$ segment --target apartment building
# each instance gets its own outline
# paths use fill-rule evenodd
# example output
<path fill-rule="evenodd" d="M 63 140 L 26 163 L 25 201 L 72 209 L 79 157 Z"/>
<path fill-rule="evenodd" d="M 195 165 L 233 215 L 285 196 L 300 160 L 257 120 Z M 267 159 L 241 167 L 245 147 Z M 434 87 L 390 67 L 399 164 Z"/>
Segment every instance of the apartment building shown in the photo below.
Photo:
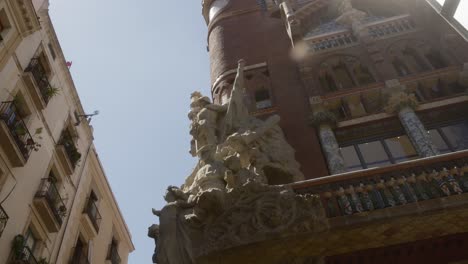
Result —
<path fill-rule="evenodd" d="M 128 256 L 134 249 L 130 233 L 107 180 L 93 142 L 93 129 L 89 123 L 89 116 L 83 109 L 62 51 L 48 13 L 49 0 L 0 0 L 0 264 L 13 263 L 127 263 Z"/>

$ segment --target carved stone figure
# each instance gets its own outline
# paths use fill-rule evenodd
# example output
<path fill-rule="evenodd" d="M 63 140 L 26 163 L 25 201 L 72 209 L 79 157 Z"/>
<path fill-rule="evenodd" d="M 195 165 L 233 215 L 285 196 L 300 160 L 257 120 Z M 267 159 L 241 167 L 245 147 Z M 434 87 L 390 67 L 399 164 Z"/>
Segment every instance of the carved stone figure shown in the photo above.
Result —
<path fill-rule="evenodd" d="M 153 238 L 157 244 L 153 261 L 160 264 L 183 263 L 194 263 L 194 258 L 210 251 L 239 245 L 281 232 L 286 234 L 323 229 L 324 213 L 316 196 L 295 194 L 289 187 L 271 185 L 283 184 L 305 179 L 294 156 L 294 150 L 286 141 L 279 124 L 280 118 L 274 115 L 263 121 L 250 116 L 244 100 L 244 70 L 245 62 L 240 60 L 236 78 L 229 103 L 223 106 L 212 104 L 210 100 L 197 91 L 192 94 L 189 114 L 191 141 L 190 154 L 199 158 L 198 163 L 181 188 L 169 187 L 165 197 L 167 204 L 160 211 L 154 210 L 154 214 L 159 216 L 159 226 L 152 226 L 149 231 L 149 236 Z"/>
<path fill-rule="evenodd" d="M 188 196 L 178 188 L 173 186 L 169 186 L 164 198 L 168 203 L 159 211 L 153 209 L 153 213 L 159 217 L 159 233 L 157 240 L 156 256 L 153 256 L 153 262 L 160 264 L 188 264 L 193 263 L 193 257 L 191 249 L 191 242 L 187 225 L 186 226 L 185 216 L 188 212 L 188 208 L 192 207 L 192 205 L 188 203 Z"/>
<path fill-rule="evenodd" d="M 157 258 L 158 239 L 159 237 L 159 225 L 155 224 L 154 224 L 148 228 L 148 237 L 154 239 L 155 245 L 155 250 L 153 255 L 152 258 L 153 263 L 158 263 Z"/>

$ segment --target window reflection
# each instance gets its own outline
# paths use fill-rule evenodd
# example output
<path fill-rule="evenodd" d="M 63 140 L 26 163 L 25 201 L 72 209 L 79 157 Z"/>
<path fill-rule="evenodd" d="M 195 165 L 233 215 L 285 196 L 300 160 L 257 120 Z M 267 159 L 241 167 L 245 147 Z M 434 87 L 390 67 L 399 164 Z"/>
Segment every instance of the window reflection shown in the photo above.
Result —
<path fill-rule="evenodd" d="M 379 166 L 391 164 L 391 162 L 381 142 L 379 141 L 373 141 L 375 142 L 371 142 L 358 145 L 360 151 L 363 157 L 365 163 L 368 168 L 379 167 Z"/>
<path fill-rule="evenodd" d="M 385 142 L 395 162 L 400 162 L 409 160 L 417 158 L 418 156 L 415 150 L 408 137 L 405 135 L 406 136 L 402 136 L 386 139 Z"/>
<path fill-rule="evenodd" d="M 433 143 L 437 148 L 441 154 L 450 152 L 450 148 L 449 147 L 444 140 L 439 132 L 435 129 L 428 131 Z"/>
<path fill-rule="evenodd" d="M 461 123 L 453 125 L 449 126 L 443 127 L 441 129 L 449 142 L 449 143 L 453 149 L 453 151 L 463 150 L 468 148 L 468 127 L 466 123 Z"/>
<path fill-rule="evenodd" d="M 347 170 L 348 171 L 352 171 L 359 170 L 363 168 L 361 164 L 361 162 L 354 146 L 350 146 L 342 148 L 341 149 L 341 153 L 344 159 Z"/>

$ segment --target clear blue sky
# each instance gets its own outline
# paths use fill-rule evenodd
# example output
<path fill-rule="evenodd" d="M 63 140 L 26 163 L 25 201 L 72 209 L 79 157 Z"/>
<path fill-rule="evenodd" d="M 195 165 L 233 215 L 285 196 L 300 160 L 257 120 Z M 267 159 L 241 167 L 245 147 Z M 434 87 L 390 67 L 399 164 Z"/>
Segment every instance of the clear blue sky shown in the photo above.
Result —
<path fill-rule="evenodd" d="M 209 94 L 209 66 L 206 48 L 206 26 L 201 15 L 201 0 L 167 1 L 145 0 L 51 0 L 50 13 L 67 60 L 73 61 L 71 72 L 86 112 L 100 110 L 100 114 L 91 121 L 95 132 L 95 143 L 116 197 L 132 234 L 136 250 L 131 254 L 129 264 L 151 263 L 154 242 L 146 237 L 147 227 L 158 220 L 151 213 L 151 207 L 159 208 L 163 206 L 163 195 L 168 185 L 181 185 L 196 162 L 189 154 L 189 123 L 187 117 L 190 95 L 195 89 Z"/>

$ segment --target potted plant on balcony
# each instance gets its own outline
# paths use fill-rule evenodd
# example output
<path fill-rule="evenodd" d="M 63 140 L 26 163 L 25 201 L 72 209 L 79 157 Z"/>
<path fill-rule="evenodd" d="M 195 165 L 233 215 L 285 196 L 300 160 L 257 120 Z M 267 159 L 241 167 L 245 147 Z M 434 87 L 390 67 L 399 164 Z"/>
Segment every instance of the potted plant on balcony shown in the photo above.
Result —
<path fill-rule="evenodd" d="M 45 94 L 47 97 L 49 99 L 59 94 L 60 89 L 55 87 L 49 86 L 47 89 Z"/>
<path fill-rule="evenodd" d="M 41 258 L 37 263 L 38 264 L 49 264 L 49 263 L 45 258 Z"/>
<path fill-rule="evenodd" d="M 13 247 L 13 255 L 14 263 L 21 263 L 20 261 L 24 260 L 25 256 L 24 249 L 25 240 L 24 236 L 20 235 L 16 235 L 13 241 L 12 249 Z"/>

